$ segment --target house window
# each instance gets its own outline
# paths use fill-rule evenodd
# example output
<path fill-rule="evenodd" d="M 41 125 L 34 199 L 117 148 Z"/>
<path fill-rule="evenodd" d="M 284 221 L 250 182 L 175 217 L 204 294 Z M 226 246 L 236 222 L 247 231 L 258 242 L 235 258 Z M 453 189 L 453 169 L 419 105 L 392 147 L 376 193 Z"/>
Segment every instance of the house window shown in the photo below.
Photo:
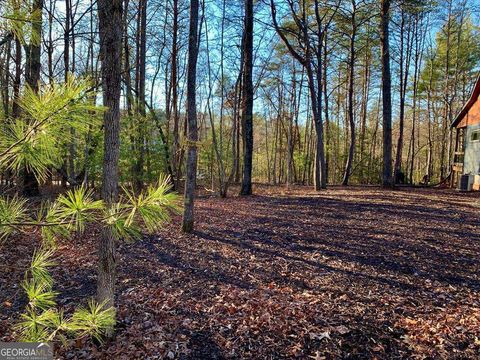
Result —
<path fill-rule="evenodd" d="M 473 142 L 480 141 L 480 130 L 476 130 L 471 133 L 471 141 Z"/>

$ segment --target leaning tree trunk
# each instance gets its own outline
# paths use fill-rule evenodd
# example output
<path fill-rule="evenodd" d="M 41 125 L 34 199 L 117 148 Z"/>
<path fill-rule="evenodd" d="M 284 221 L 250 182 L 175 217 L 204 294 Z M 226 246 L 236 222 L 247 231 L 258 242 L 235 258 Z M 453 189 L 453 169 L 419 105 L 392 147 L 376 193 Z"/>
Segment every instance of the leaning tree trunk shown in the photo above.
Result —
<path fill-rule="evenodd" d="M 389 24 L 390 0 L 381 0 L 381 20 L 380 31 L 382 74 L 382 83 L 383 119 L 383 186 L 388 187 L 392 186 L 392 115 L 391 90 L 391 77 L 390 64 L 389 41 Z"/>
<path fill-rule="evenodd" d="M 184 232 L 192 232 L 194 227 L 194 202 L 196 183 L 197 161 L 197 149 L 198 135 L 197 124 L 196 101 L 196 70 L 198 54 L 198 24 L 199 0 L 191 0 L 190 5 L 190 17 L 189 34 L 188 57 L 187 88 L 187 97 L 188 147 L 186 170 L 186 177 L 184 201 L 184 211 L 182 228 Z"/>
<path fill-rule="evenodd" d="M 100 43 L 101 68 L 103 97 L 103 104 L 106 108 L 103 121 L 104 131 L 104 149 L 102 197 L 107 207 L 111 207 L 118 199 L 118 174 L 120 119 L 121 68 L 122 24 L 123 0 L 98 0 L 98 8 Z M 108 226 L 102 230 L 98 255 L 99 259 L 97 287 L 97 295 L 98 301 L 109 306 L 114 306 L 114 297 L 116 273 L 115 242 L 113 232 Z"/>
<path fill-rule="evenodd" d="M 241 195 L 252 195 L 252 173 L 253 151 L 253 83 L 252 79 L 253 67 L 253 0 L 245 0 L 245 14 L 244 59 L 243 87 L 242 114 L 242 119 L 244 143 L 244 157 L 243 178 L 242 182 Z"/>

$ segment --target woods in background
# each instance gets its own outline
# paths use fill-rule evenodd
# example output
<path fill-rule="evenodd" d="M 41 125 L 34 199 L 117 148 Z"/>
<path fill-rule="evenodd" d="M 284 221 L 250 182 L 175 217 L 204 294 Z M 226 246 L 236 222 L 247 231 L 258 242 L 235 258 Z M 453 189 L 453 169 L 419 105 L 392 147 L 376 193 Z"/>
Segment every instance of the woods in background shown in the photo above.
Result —
<path fill-rule="evenodd" d="M 121 42 L 117 63 L 121 68 L 119 115 L 119 182 L 130 184 L 138 191 L 164 173 L 169 174 L 176 189 L 182 191 L 192 163 L 194 146 L 198 156 L 198 182 L 225 197 L 231 183 L 242 183 L 241 194 L 250 194 L 252 181 L 280 184 L 312 184 L 319 190 L 330 184 L 435 183 L 449 176 L 453 140 L 449 125 L 467 98 L 476 78 L 480 58 L 479 23 L 474 2 L 446 0 L 437 3 L 417 0 L 389 1 L 352 0 L 296 1 L 200 1 L 195 39 L 198 50 L 198 69 L 194 77 L 189 64 L 192 43 L 189 1 L 123 0 L 122 26 L 116 30 Z M 0 50 L 1 126 L 5 129 L 21 112 L 19 102 L 26 86 L 38 91 L 38 85 L 65 82 L 70 74 L 90 78 L 95 87 L 90 100 L 99 103 L 102 82 L 101 29 L 95 1 L 61 0 L 25 1 L 3 0 Z M 68 139 L 57 145 L 58 159 L 48 165 L 50 175 L 41 185 L 57 181 L 69 185 L 88 184 L 94 187 L 101 182 L 105 145 L 102 132 L 109 130 L 99 125 L 89 125 L 85 133 L 67 125 Z M 2 167 L 3 184 L 22 184 L 25 194 L 37 194 L 38 180 L 26 169 L 20 174 Z M 194 94 L 196 98 L 196 126 L 188 106 Z M 26 22 L 32 24 L 32 30 L 21 34 Z M 41 36 L 39 45 L 35 45 L 35 36 Z"/>

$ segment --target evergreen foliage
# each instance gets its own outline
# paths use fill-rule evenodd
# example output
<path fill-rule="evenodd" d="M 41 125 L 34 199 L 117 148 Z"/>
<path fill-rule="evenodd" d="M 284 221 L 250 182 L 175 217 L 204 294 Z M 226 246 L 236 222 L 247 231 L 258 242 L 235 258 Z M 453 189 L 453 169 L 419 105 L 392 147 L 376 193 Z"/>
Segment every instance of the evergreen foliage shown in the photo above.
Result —
<path fill-rule="evenodd" d="M 80 307 L 68 318 L 56 304 L 57 292 L 49 269 L 54 265 L 55 244 L 57 239 L 70 237 L 73 233 L 82 234 L 91 223 L 112 227 L 117 240 L 132 240 L 141 237 L 143 227 L 151 232 L 159 229 L 170 217 L 170 212 L 179 212 L 179 199 L 177 194 L 172 192 L 169 177 L 160 176 L 158 183 L 150 185 L 138 195 L 126 188 L 119 202 L 107 208 L 102 200 L 97 200 L 93 191 L 85 186 L 76 187 L 59 196 L 51 203 L 43 203 L 35 214 L 27 210 L 27 200 L 17 197 L 0 197 L 0 240 L 4 241 L 14 232 L 28 231 L 40 227 L 44 246 L 35 252 L 22 284 L 28 301 L 26 308 L 17 325 L 18 338 L 23 341 L 49 341 L 91 336 L 100 341 L 105 333 L 115 325 L 115 309 L 90 300 L 87 307 Z M 86 134 L 90 126 L 95 125 L 102 110 L 88 101 L 87 95 L 92 89 L 90 81 L 71 78 L 64 84 L 45 85 L 37 94 L 27 87 L 21 101 L 23 116 L 12 121 L 0 135 L 0 163 L 4 168 L 18 173 L 25 167 L 33 172 L 40 181 L 46 178 L 50 168 L 61 165 L 62 155 L 59 150 L 65 142 L 71 141 L 65 129 L 72 126 L 77 134 Z"/>

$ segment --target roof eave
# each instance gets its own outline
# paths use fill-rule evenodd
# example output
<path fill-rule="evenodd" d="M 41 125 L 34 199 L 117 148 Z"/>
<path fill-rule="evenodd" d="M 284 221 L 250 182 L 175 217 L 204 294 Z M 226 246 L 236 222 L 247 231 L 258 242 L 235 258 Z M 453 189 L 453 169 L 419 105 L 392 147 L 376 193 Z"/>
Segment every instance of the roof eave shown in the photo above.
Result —
<path fill-rule="evenodd" d="M 471 107 L 474 105 L 478 98 L 480 94 L 480 75 L 477 79 L 475 86 L 469 99 L 465 105 L 453 121 L 450 126 L 452 128 L 456 127 L 461 121 L 468 113 Z"/>

